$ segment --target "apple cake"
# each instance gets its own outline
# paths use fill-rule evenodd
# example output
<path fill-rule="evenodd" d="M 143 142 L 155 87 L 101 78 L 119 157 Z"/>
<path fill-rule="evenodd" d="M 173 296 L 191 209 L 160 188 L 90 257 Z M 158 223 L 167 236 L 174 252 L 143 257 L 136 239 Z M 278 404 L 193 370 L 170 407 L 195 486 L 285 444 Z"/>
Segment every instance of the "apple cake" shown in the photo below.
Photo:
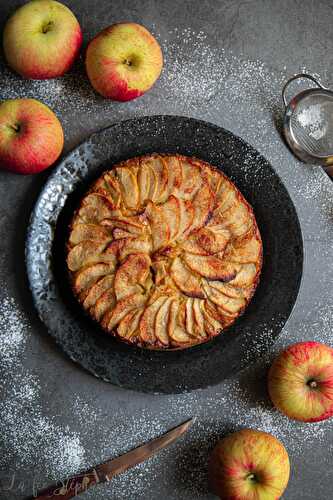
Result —
<path fill-rule="evenodd" d="M 83 198 L 71 222 L 67 248 L 67 261 L 73 292 L 85 310 L 108 333 L 127 343 L 150 349 L 174 349 L 185 348 L 208 341 L 230 326 L 245 309 L 256 289 L 262 265 L 262 243 L 252 208 L 232 182 L 221 172 L 204 161 L 179 155 L 152 154 L 125 161 L 104 172 Z"/>

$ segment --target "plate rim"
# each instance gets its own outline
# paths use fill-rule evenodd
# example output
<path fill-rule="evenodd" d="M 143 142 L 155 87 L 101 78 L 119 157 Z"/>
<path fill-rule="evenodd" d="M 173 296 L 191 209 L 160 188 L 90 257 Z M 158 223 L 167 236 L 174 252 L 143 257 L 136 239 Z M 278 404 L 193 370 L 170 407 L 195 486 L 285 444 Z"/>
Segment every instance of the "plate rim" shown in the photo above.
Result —
<path fill-rule="evenodd" d="M 255 152 L 269 164 L 279 184 L 288 196 L 293 211 L 295 215 L 294 222 L 297 227 L 298 238 L 300 243 L 299 251 L 300 253 L 300 261 L 298 277 L 295 283 L 295 296 L 294 301 L 282 326 L 272 335 L 273 341 L 268 348 L 257 356 L 262 357 L 269 349 L 280 335 L 289 322 L 298 301 L 299 295 L 304 278 L 304 237 L 299 217 L 297 208 L 290 194 L 281 177 L 269 160 L 251 144 L 244 140 L 243 138 L 219 125 L 202 119 L 184 115 L 170 114 L 159 114 L 155 115 L 146 115 L 129 118 L 117 121 L 93 132 L 80 141 L 60 158 L 54 166 L 45 183 L 41 186 L 40 191 L 33 204 L 25 234 L 25 263 L 29 289 L 31 293 L 35 309 L 40 320 L 43 324 L 53 341 L 69 359 L 80 366 L 85 372 L 93 375 L 97 378 L 119 388 L 143 393 L 156 394 L 179 394 L 215 386 L 224 381 L 228 376 L 216 382 L 207 383 L 193 388 L 182 387 L 180 390 L 158 390 L 154 391 L 140 387 L 118 383 L 93 371 L 92 369 L 85 366 L 72 354 L 67 351 L 59 340 L 51 331 L 42 316 L 32 284 L 31 276 L 32 272 L 31 242 L 34 223 L 36 222 L 38 209 L 44 193 L 50 185 L 56 179 L 60 169 L 66 161 L 76 150 L 104 132 L 110 130 L 116 126 L 148 120 L 165 120 L 169 119 L 190 121 L 200 123 L 204 126 L 218 130 L 242 143 L 245 147 L 249 148 Z M 251 359 L 251 361 L 238 369 L 236 373 L 239 373 L 247 367 L 255 362 Z M 55 223 L 55 228 L 59 217 L 63 208 L 61 207 Z M 66 194 L 66 200 L 75 189 Z M 55 231 L 52 236 L 52 243 L 54 240 Z M 129 154 L 128 158 L 133 157 Z"/>

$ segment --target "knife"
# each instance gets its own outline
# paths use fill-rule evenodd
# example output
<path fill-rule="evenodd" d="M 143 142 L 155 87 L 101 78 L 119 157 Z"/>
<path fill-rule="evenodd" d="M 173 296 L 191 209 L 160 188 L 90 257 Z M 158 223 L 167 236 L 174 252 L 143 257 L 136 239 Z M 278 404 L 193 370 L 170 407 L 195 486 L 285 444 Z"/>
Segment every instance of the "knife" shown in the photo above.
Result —
<path fill-rule="evenodd" d="M 76 496 L 97 484 L 110 481 L 114 476 L 127 470 L 144 461 L 162 449 L 170 445 L 183 435 L 189 428 L 193 422 L 191 418 L 157 438 L 154 439 L 114 459 L 109 460 L 87 471 L 60 482 L 38 493 L 34 498 L 36 500 L 67 500 Z"/>

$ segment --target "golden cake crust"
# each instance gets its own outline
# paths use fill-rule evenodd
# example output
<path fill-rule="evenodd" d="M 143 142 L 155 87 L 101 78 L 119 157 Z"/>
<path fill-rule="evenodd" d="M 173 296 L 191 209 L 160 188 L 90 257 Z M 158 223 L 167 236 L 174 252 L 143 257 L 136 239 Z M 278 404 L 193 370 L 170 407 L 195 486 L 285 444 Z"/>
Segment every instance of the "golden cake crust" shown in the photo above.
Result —
<path fill-rule="evenodd" d="M 130 344 L 150 349 L 184 349 L 210 340 L 232 324 L 244 311 L 255 291 L 259 280 L 262 264 L 262 242 L 252 208 L 231 181 L 221 172 L 204 161 L 180 155 L 167 155 L 157 153 L 127 160 L 116 165 L 96 180 L 82 200 L 71 222 L 67 247 L 67 263 L 73 292 L 84 309 L 108 333 Z"/>

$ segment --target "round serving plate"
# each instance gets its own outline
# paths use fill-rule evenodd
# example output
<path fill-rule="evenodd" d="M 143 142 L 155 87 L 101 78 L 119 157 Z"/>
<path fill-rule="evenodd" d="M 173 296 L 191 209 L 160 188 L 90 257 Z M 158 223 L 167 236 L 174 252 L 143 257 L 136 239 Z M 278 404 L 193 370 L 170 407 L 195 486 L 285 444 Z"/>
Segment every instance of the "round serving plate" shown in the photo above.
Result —
<path fill-rule="evenodd" d="M 55 169 L 44 186 L 31 216 L 26 245 L 27 270 L 34 301 L 40 317 L 53 337 L 71 359 L 99 378 L 116 385 L 135 390 L 157 393 L 179 393 L 216 384 L 234 374 L 269 349 L 285 324 L 295 304 L 302 276 L 303 250 L 301 230 L 295 209 L 286 189 L 270 164 L 255 149 L 231 133 L 212 124 L 186 117 L 170 116 L 149 116 L 118 123 L 96 133 L 70 153 Z M 233 181 L 253 207 L 263 241 L 264 260 L 260 283 L 250 304 L 243 315 L 230 328 L 208 343 L 184 350 L 167 352 L 151 351 L 129 346 L 107 335 L 85 315 L 74 298 L 68 283 L 65 259 L 65 243 L 70 219 L 79 201 L 91 182 L 105 170 L 122 160 L 152 152 L 177 153 L 198 157 L 216 166 Z"/>

